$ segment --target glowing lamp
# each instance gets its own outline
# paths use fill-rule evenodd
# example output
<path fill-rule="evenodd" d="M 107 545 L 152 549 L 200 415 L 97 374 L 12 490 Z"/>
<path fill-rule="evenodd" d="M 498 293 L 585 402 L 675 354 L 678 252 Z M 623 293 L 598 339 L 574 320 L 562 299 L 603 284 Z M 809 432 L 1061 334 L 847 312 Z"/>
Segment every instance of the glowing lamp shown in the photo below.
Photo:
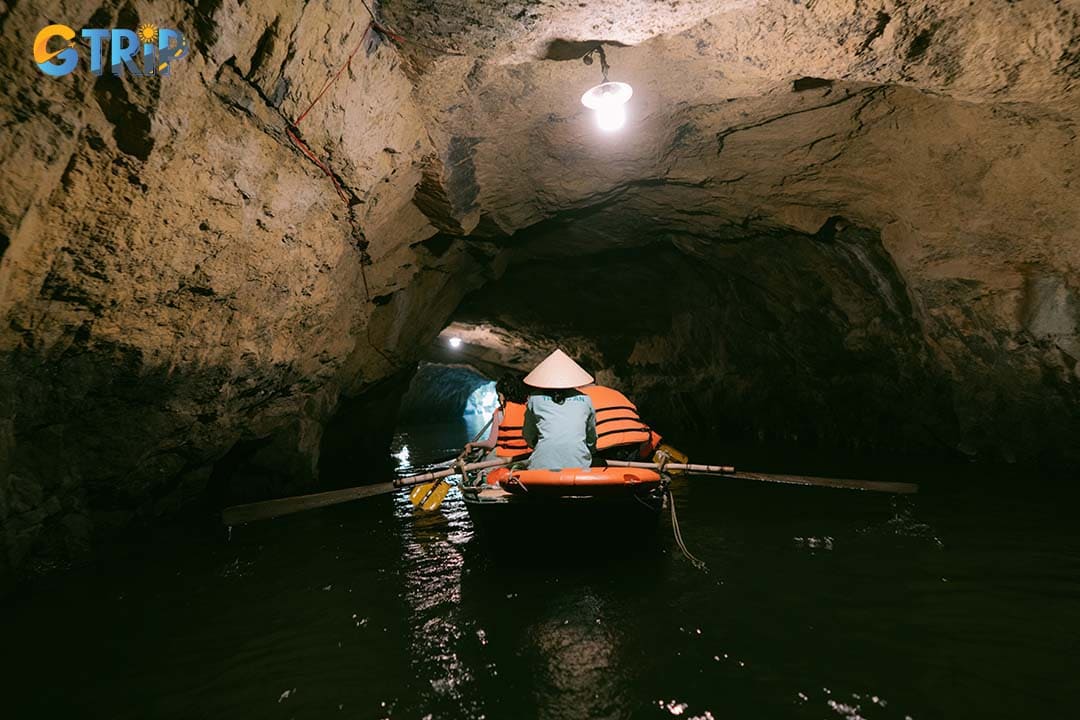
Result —
<path fill-rule="evenodd" d="M 610 67 L 607 62 L 603 46 L 598 44 L 583 56 L 583 62 L 587 65 L 593 64 L 593 54 L 599 55 L 603 82 L 593 87 L 583 94 L 581 101 L 584 106 L 595 111 L 598 126 L 605 131 L 616 131 L 626 123 L 626 104 L 632 96 L 633 92 L 631 85 L 623 82 L 609 81 L 608 74 Z"/>
<path fill-rule="evenodd" d="M 582 95 L 581 101 L 584 106 L 595 111 L 598 126 L 603 130 L 608 131 L 618 130 L 625 124 L 626 116 L 626 110 L 625 105 L 634 92 L 629 84 L 621 82 L 609 81 L 593 87 Z"/>
<path fill-rule="evenodd" d="M 455 349 L 459 348 L 462 344 L 461 338 L 457 337 L 452 337 L 448 340 L 450 347 Z"/>

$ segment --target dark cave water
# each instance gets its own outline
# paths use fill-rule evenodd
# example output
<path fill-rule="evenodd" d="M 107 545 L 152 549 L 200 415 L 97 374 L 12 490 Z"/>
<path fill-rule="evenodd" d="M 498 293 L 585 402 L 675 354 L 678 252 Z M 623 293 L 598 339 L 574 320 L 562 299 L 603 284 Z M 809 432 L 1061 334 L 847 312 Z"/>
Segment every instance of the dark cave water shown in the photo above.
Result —
<path fill-rule="evenodd" d="M 455 492 L 438 515 L 416 516 L 404 498 L 386 496 L 233 529 L 227 541 L 206 529 L 172 529 L 104 555 L 95 565 L 33 586 L 3 606 L 5 673 L 0 708 L 10 718 L 490 718 L 868 718 L 1011 718 L 1076 716 L 1080 702 L 1073 696 L 1080 652 L 1080 538 L 1070 493 L 1034 491 L 1039 482 L 1021 477 L 1012 485 L 962 483 L 942 476 L 911 500 L 829 490 L 740 484 L 702 477 L 679 482 L 676 494 L 685 539 L 710 570 L 697 572 L 674 548 L 667 519 L 650 549 L 607 560 L 562 558 L 519 566 L 491 557 Z M 408 429 L 399 434 L 394 449 L 402 465 L 418 465 L 451 452 L 476 429 L 475 421 Z"/>

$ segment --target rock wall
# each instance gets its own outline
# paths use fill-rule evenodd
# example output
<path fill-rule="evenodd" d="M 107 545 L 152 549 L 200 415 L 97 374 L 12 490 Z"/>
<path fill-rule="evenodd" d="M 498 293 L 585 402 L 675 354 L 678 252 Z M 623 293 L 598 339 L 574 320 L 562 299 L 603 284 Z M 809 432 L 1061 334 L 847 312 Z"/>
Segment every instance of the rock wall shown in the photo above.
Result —
<path fill-rule="evenodd" d="M 446 286 L 447 268 L 469 272 L 471 260 L 452 250 L 438 260 L 419 242 L 437 232 L 411 199 L 434 153 L 395 50 L 367 28 L 360 3 L 10 3 L 4 8 L 0 74 L 3 83 L 0 212 L 4 249 L 0 274 L 0 526 L 0 579 L 31 558 L 53 564 L 82 551 L 94 534 L 173 512 L 204 492 L 218 461 L 256 463 L 261 481 L 240 496 L 311 486 L 316 477 L 323 426 L 340 403 L 409 365 L 409 348 L 436 333 L 464 290 Z M 145 19 L 179 27 L 191 40 L 192 52 L 165 78 L 95 77 L 84 69 L 59 79 L 44 78 L 29 60 L 35 33 L 50 19 L 80 27 L 132 27 Z M 335 171 L 352 205 L 339 199 L 330 180 L 291 144 L 285 131 L 358 44 L 347 74 L 298 126 L 310 146 Z M 348 213 L 353 212 L 364 235 L 353 232 Z"/>

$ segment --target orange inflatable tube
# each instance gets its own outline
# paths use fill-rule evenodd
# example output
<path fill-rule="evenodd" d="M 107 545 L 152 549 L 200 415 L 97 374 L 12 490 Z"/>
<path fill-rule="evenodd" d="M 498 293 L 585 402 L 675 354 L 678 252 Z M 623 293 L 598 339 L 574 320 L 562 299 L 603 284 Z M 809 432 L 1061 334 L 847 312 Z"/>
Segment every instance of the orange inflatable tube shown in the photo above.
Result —
<path fill-rule="evenodd" d="M 656 471 L 646 469 L 618 467 L 598 468 L 573 468 L 557 470 L 528 470 L 512 469 L 503 467 L 491 471 L 487 476 L 487 483 L 497 484 L 509 492 L 526 492 L 533 488 L 549 491 L 582 491 L 604 489 L 642 489 L 646 487 L 659 485 L 661 477 Z"/>

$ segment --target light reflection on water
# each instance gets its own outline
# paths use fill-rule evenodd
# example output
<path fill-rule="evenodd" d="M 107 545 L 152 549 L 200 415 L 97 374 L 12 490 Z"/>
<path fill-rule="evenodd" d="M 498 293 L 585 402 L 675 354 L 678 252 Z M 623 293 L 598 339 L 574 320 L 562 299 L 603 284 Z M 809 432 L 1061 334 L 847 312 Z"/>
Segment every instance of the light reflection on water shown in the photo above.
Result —
<path fill-rule="evenodd" d="M 411 471 L 421 472 L 427 464 L 449 460 L 456 456 L 461 450 L 465 443 L 477 436 L 485 427 L 491 414 L 466 414 L 460 419 L 425 425 L 412 426 L 399 430 L 395 435 L 391 444 L 390 453 L 397 461 L 397 471 L 401 474 L 407 474 Z"/>
<path fill-rule="evenodd" d="M 410 459 L 410 451 L 407 444 L 402 444 L 399 450 L 391 455 L 398 460 L 397 470 L 404 472 L 411 468 Z"/>
<path fill-rule="evenodd" d="M 426 680 L 429 687 L 419 690 L 431 699 L 426 705 L 432 717 L 441 717 L 454 712 L 460 717 L 486 717 L 483 695 L 475 687 L 477 674 L 495 674 L 495 664 L 472 658 L 470 651 L 486 644 L 484 632 L 475 620 L 466 616 L 460 607 L 465 560 L 462 548 L 473 539 L 473 530 L 463 501 L 455 489 L 446 499 L 437 514 L 415 511 L 404 494 L 394 497 L 394 515 L 400 528 L 401 562 L 404 589 L 403 598 L 408 610 L 410 634 L 409 647 L 410 666 L 416 677 Z M 487 419 L 468 414 L 461 422 L 444 425 L 442 429 L 426 427 L 399 433 L 394 443 L 418 442 L 422 444 L 430 437 L 453 437 L 452 448 L 443 448 L 444 442 L 435 443 L 439 450 L 425 454 L 430 459 L 459 447 L 476 434 Z"/>
<path fill-rule="evenodd" d="M 1080 645 L 1080 537 L 1061 500 L 1028 495 L 1021 505 L 1010 493 L 929 492 L 910 500 L 787 487 L 743 486 L 700 477 L 676 486 L 682 530 L 692 552 L 708 562 L 710 574 L 697 573 L 674 549 L 664 522 L 654 547 L 597 561 L 558 556 L 545 563 L 492 556 L 489 539 L 477 536 L 458 492 L 452 491 L 439 513 L 417 515 L 402 494 L 236 528 L 229 543 L 207 531 L 141 540 L 124 556 L 59 580 L 4 608 L 5 650 L 19 661 L 6 678 L 5 717 L 152 718 L 509 718 L 513 720 L 776 718 L 896 720 L 963 717 L 1000 718 L 1076 715 L 1068 690 L 1076 676 L 1075 651 Z M 393 449 L 405 472 L 455 452 L 487 419 L 400 432 Z"/>
<path fill-rule="evenodd" d="M 460 546 L 473 537 L 463 503 L 456 493 L 445 501 L 440 514 L 414 518 L 417 513 L 404 496 L 395 499 L 394 512 L 400 523 L 401 550 L 404 588 L 403 599 L 408 608 L 410 633 L 409 644 L 412 671 L 420 678 L 426 678 L 437 702 L 436 707 L 453 707 L 464 711 L 469 718 L 483 715 L 483 701 L 471 686 L 477 671 L 461 653 L 462 643 L 472 643 L 476 636 L 475 623 L 463 617 L 460 607 L 464 560 Z"/>

